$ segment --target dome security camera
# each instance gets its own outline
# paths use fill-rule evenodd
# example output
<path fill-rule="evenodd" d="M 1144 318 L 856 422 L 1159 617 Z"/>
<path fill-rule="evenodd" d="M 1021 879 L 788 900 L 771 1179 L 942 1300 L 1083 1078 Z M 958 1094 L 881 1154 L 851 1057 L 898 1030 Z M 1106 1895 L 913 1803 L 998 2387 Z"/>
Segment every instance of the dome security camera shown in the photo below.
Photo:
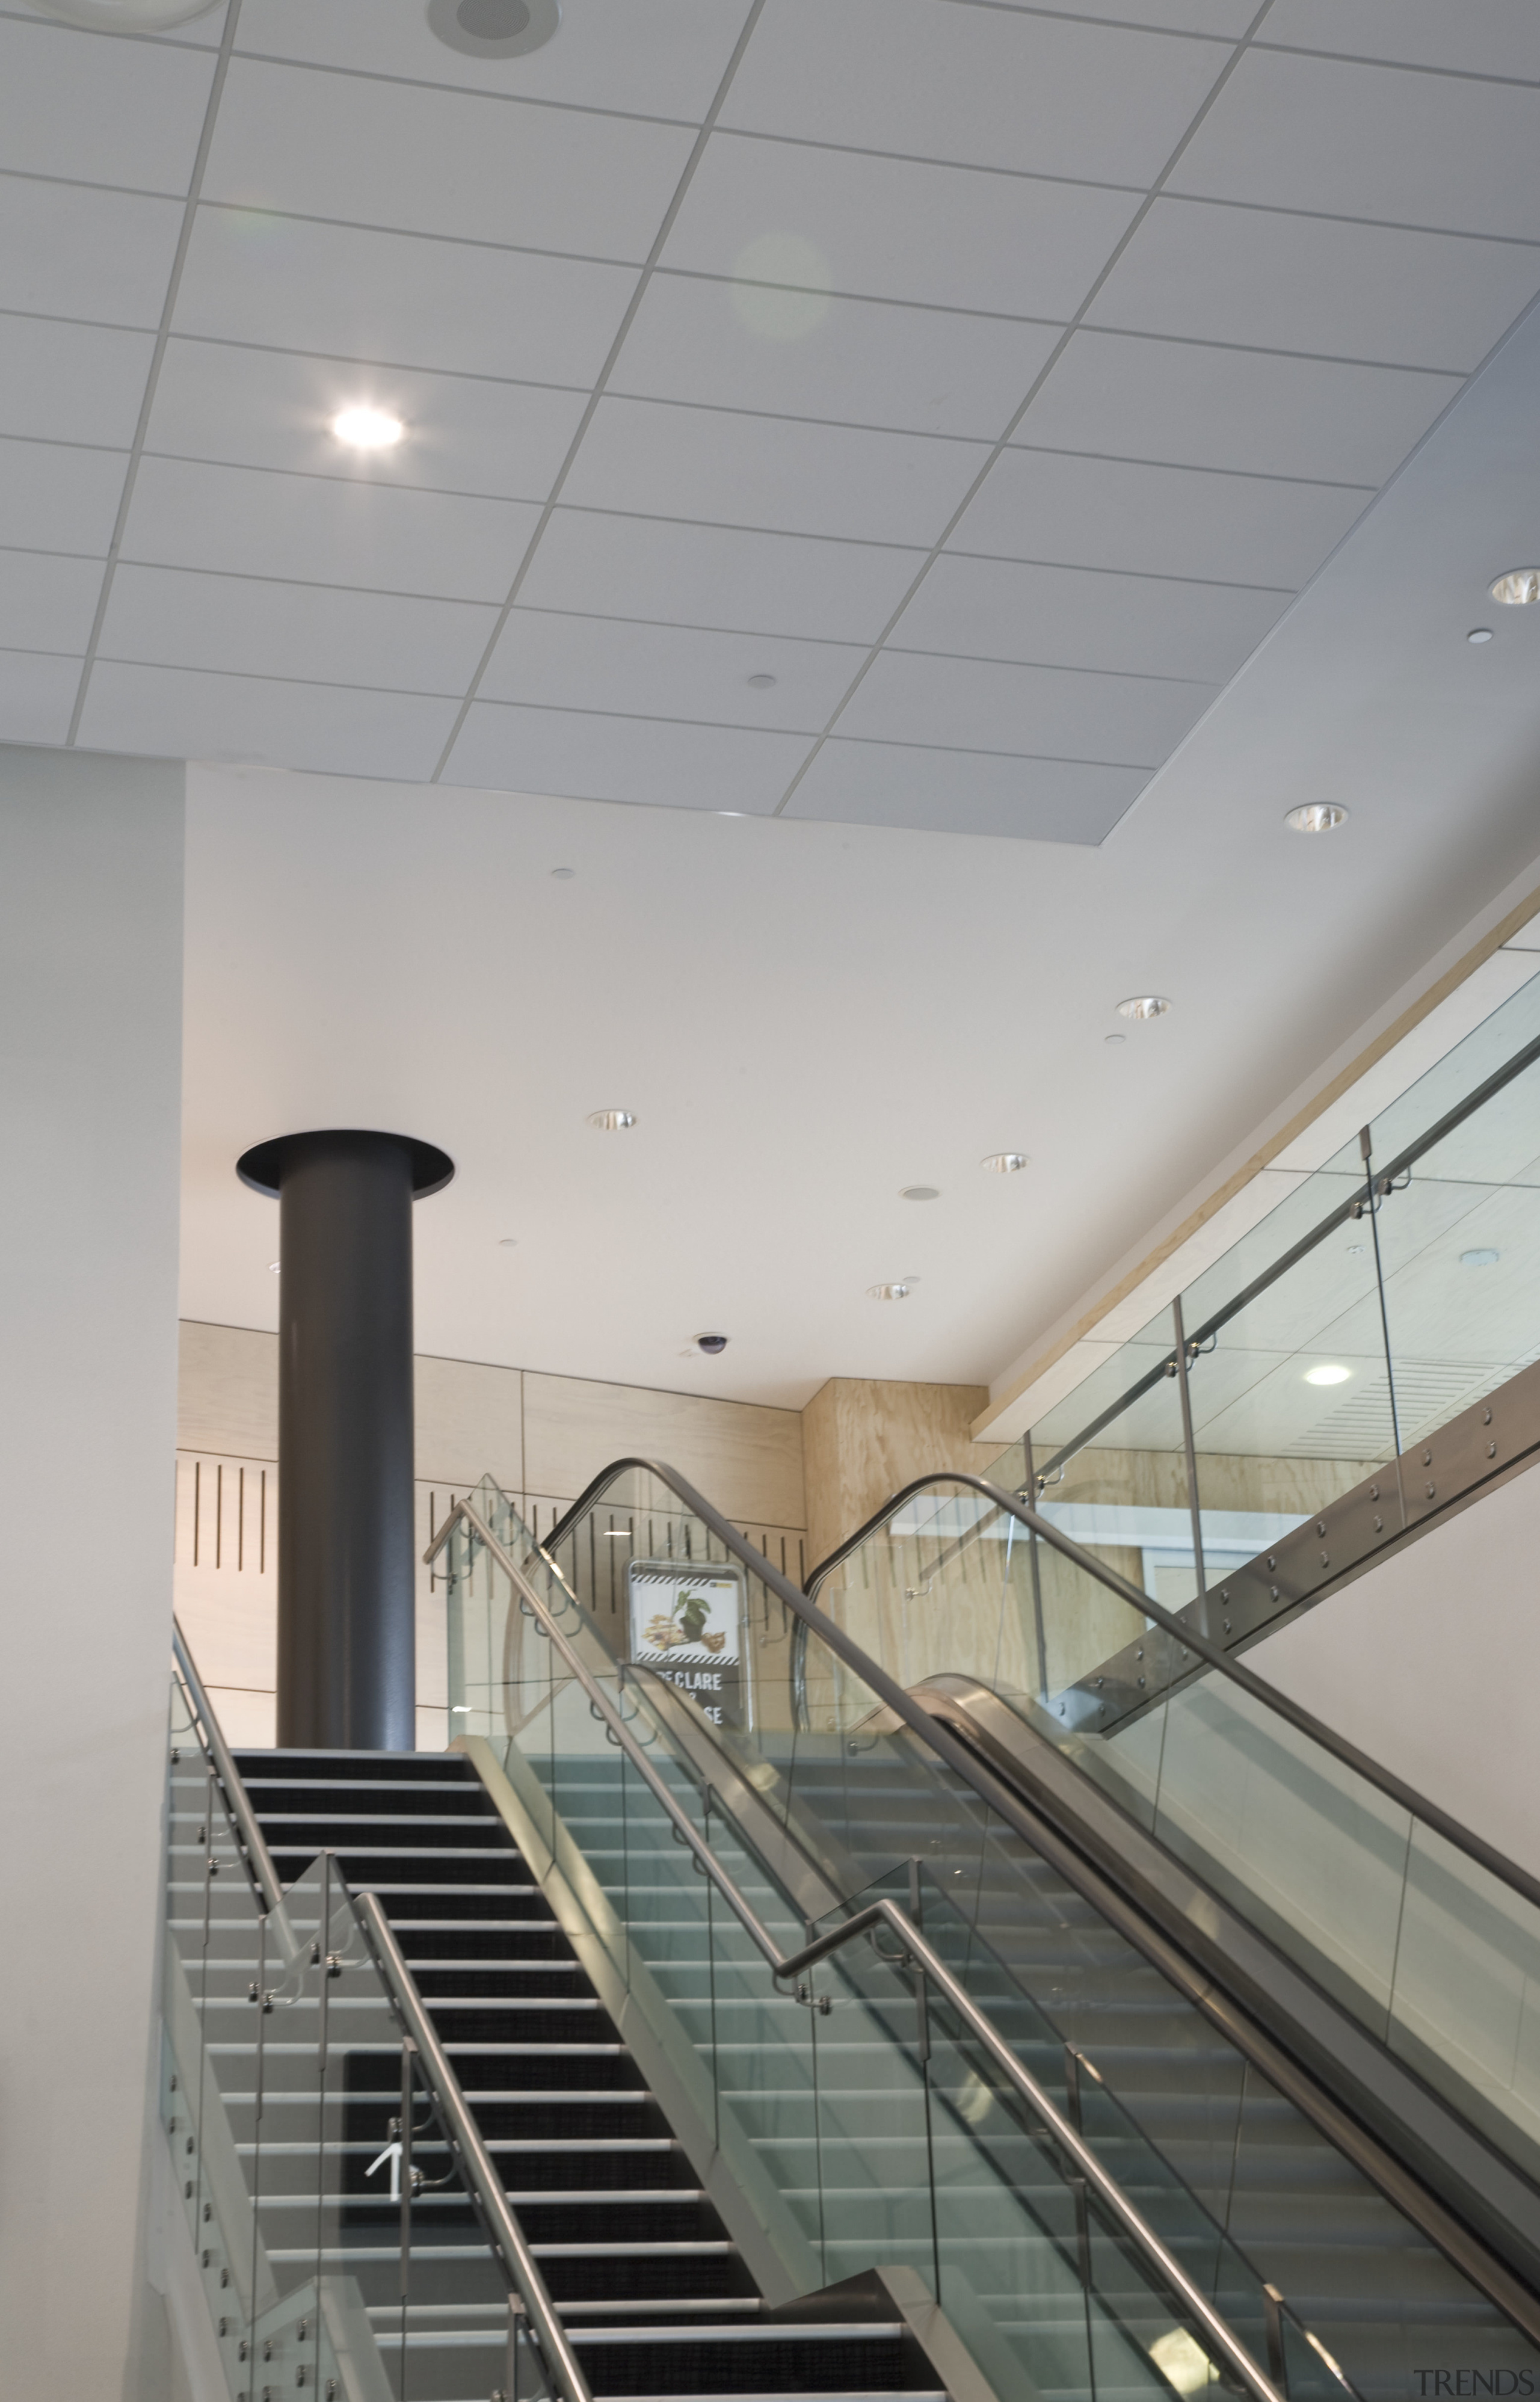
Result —
<path fill-rule="evenodd" d="M 695 1345 L 699 1351 L 709 1356 L 718 1356 L 727 1348 L 728 1338 L 724 1333 L 700 1333 L 695 1339 Z"/>

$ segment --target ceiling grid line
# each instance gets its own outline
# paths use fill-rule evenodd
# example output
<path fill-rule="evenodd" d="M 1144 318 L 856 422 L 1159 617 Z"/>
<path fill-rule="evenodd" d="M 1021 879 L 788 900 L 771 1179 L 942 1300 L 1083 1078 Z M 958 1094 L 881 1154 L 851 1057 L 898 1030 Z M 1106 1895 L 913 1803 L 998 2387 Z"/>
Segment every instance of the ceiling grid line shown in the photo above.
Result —
<path fill-rule="evenodd" d="M 76 740 L 115 575 L 117 562 L 133 497 L 139 467 L 188 250 L 221 100 L 235 43 L 241 0 L 227 0 L 227 14 L 190 178 L 179 235 L 128 462 L 123 489 L 108 548 L 102 586 L 88 639 L 77 689 L 63 745 L 71 748 Z"/>
<path fill-rule="evenodd" d="M 678 216 L 685 196 L 766 1 L 750 0 L 746 19 L 674 192 L 547 500 L 521 559 L 493 630 L 429 781 L 439 782 L 488 667 L 503 627 L 515 605 L 546 529 L 636 316 L 657 259 Z"/>
<path fill-rule="evenodd" d="M 780 818 L 796 793 L 955 531 L 1015 431 L 1056 366 L 1096 297 L 1103 288 L 1240 63 L 1256 33 L 1273 7 L 1273 0 L 1263 0 L 1129 225 L 1096 276 L 1079 309 L 991 450 L 991 454 L 942 531 L 908 591 L 903 596 L 818 739 L 772 813 Z"/>

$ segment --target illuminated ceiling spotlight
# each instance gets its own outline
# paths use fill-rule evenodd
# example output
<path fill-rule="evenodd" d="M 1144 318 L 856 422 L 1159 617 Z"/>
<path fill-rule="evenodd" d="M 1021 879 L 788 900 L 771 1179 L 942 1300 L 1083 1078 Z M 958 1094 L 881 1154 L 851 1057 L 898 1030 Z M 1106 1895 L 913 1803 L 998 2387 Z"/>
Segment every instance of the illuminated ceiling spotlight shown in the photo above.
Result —
<path fill-rule="evenodd" d="M 405 428 L 401 421 L 389 413 L 367 405 L 355 405 L 343 409 L 332 421 L 331 430 L 336 438 L 348 447 L 366 450 L 391 449 L 403 438 Z"/>

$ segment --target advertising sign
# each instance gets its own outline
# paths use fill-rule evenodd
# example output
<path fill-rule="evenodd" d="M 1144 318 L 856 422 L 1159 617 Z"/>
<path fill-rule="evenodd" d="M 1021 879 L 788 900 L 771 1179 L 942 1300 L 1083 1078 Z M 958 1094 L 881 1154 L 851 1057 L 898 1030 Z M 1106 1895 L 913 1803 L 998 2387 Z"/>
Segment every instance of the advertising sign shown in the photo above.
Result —
<path fill-rule="evenodd" d="M 746 1728 L 751 1721 L 745 1652 L 745 1587 L 741 1571 L 730 1564 L 708 1564 L 698 1568 L 672 1560 L 632 1560 L 628 1572 L 630 1660 L 663 1677 L 692 1697 L 715 1724 Z"/>

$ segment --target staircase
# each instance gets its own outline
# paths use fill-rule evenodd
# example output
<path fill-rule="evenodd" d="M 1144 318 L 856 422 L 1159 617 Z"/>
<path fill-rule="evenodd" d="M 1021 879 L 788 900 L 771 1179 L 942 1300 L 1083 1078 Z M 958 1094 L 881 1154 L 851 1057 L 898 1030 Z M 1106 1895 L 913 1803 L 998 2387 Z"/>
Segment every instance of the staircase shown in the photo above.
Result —
<path fill-rule="evenodd" d="M 698 2397 L 807 2395 L 832 2402 L 886 2392 L 946 2402 L 934 2372 L 901 2320 L 863 2295 L 820 2297 L 819 2313 L 768 2307 L 478 1778 L 460 1755 L 245 1753 L 238 1761 L 281 1879 L 287 1884 L 326 1849 L 351 1887 L 378 1895 L 596 2396 Z M 350 2102 L 350 2273 L 358 2279 L 386 2366 L 404 2402 L 481 2402 L 502 2381 L 507 2313 L 500 2304 L 456 2292 L 455 2254 L 474 2222 L 457 2187 L 418 2196 L 414 2257 L 425 2272 L 443 2265 L 399 2341 L 394 2255 L 371 2282 L 368 2231 L 393 2237 L 400 2208 L 367 2179 L 399 2108 L 399 2069 L 387 2058 Z M 447 2152 L 424 2137 L 414 2155 L 430 2182 L 447 2171 Z"/>

